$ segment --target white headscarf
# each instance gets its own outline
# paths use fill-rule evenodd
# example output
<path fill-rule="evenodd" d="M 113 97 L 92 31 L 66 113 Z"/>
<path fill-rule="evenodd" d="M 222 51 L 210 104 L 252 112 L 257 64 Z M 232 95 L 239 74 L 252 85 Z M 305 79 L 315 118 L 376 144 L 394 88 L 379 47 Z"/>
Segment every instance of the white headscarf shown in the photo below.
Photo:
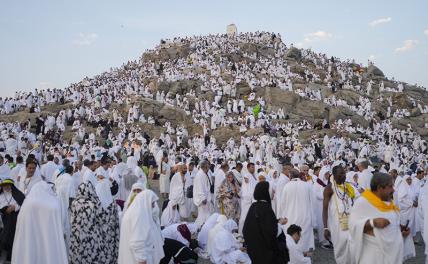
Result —
<path fill-rule="evenodd" d="M 329 182 L 328 181 L 328 180 L 325 176 L 325 174 L 329 173 L 330 169 L 330 167 L 328 166 L 324 166 L 320 169 L 319 178 L 319 179 L 323 181 L 325 183 Z"/>
<path fill-rule="evenodd" d="M 197 239 L 199 243 L 199 245 L 203 250 L 206 247 L 208 239 L 208 233 L 211 229 L 211 228 L 215 226 L 217 219 L 219 215 L 218 213 L 214 213 L 206 220 L 201 229 L 198 235 Z"/>
<path fill-rule="evenodd" d="M 44 181 L 40 181 L 33 186 L 21 207 L 17 220 L 15 238 L 16 243 L 13 244 L 12 257 L 12 263 L 33 263 L 35 259 L 40 263 L 54 263 L 63 264 L 68 263 L 61 215 L 61 207 L 60 202 L 51 186 Z"/>
<path fill-rule="evenodd" d="M 168 226 L 172 224 L 179 223 L 180 221 L 180 215 L 178 210 L 173 208 L 174 205 L 173 205 L 172 201 L 168 201 L 167 207 L 166 207 L 162 213 L 161 218 L 161 226 L 164 227 Z"/>
<path fill-rule="evenodd" d="M 107 209 L 113 202 L 113 197 L 111 193 L 109 181 L 106 177 L 105 179 L 99 180 L 98 181 L 96 187 L 95 187 L 97 195 L 101 203 L 101 206 L 105 209 Z"/>
<path fill-rule="evenodd" d="M 132 170 L 133 170 L 138 166 L 138 162 L 136 158 L 133 156 L 131 156 L 127 158 L 127 167 Z"/>
<path fill-rule="evenodd" d="M 145 186 L 139 182 L 137 182 L 132 185 L 131 192 L 130 192 L 124 205 L 123 212 L 124 213 L 128 208 L 130 204 L 132 199 L 135 199 L 135 196 L 138 195 L 134 193 L 134 190 L 139 189 L 143 191 L 144 189 L 145 191 Z"/>
<path fill-rule="evenodd" d="M 224 215 L 219 215 L 217 219 L 216 224 L 208 233 L 207 252 L 207 253 L 211 255 L 211 252 L 212 254 L 214 244 L 214 240 L 216 233 L 222 229 L 223 229 L 223 225 L 226 223 L 227 219 L 228 218 Z"/>
<path fill-rule="evenodd" d="M 148 263 L 159 263 L 164 256 L 163 245 L 164 244 L 160 229 L 157 202 L 158 198 L 154 192 L 150 190 L 145 190 L 137 195 L 124 215 L 122 222 L 120 240 L 118 264 L 138 263 L 138 262 L 143 260 L 143 256 Z M 151 207 L 153 203 L 155 203 L 155 208 Z"/>

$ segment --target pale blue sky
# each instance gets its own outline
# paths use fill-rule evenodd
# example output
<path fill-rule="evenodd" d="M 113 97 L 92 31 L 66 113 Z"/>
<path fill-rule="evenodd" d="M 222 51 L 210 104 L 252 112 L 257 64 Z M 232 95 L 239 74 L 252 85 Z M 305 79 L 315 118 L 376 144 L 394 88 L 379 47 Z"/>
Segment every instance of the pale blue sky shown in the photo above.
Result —
<path fill-rule="evenodd" d="M 236 23 L 239 32 L 263 30 L 281 33 L 286 44 L 293 43 L 342 58 L 354 58 L 358 62 L 367 63 L 367 59 L 372 56 L 377 64 L 387 76 L 411 83 L 418 83 L 428 87 L 428 1 L 369 0 L 349 1 L 340 0 L 330 1 L 247 1 L 145 1 L 75 0 L 71 1 L 55 0 L 21 0 L 17 1 L 1 1 L 0 9 L 0 96 L 12 96 L 16 90 L 30 91 L 36 88 L 62 88 L 87 76 L 92 76 L 117 66 L 130 59 L 136 59 L 148 48 L 153 48 L 162 38 L 225 32 L 227 23 Z"/>

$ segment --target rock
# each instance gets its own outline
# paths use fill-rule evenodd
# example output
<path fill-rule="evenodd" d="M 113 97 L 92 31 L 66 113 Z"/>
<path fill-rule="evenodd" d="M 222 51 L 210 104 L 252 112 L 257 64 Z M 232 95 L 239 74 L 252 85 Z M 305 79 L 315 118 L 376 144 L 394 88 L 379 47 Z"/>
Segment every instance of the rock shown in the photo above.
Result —
<path fill-rule="evenodd" d="M 416 117 L 422 114 L 421 113 L 421 112 L 419 108 L 415 107 L 416 108 L 411 109 L 410 113 L 410 117 Z"/>
<path fill-rule="evenodd" d="M 373 65 L 369 65 L 371 66 L 368 66 L 366 74 L 369 77 L 385 77 L 383 72 L 377 67 Z"/>
<path fill-rule="evenodd" d="M 255 129 L 250 129 L 245 132 L 245 136 L 250 137 L 259 135 L 264 133 L 264 129 L 262 128 L 253 128 Z"/>
<path fill-rule="evenodd" d="M 234 127 L 228 126 L 226 127 L 220 127 L 214 130 L 212 134 L 213 134 L 216 139 L 217 142 L 216 142 L 218 146 L 220 146 L 226 143 L 229 139 L 230 138 L 234 138 L 235 140 L 239 140 L 240 138 L 239 126 L 232 126 Z"/>
<path fill-rule="evenodd" d="M 270 103 L 275 106 L 282 107 L 286 108 L 287 106 L 289 107 L 293 107 L 300 99 L 300 97 L 296 94 L 294 92 L 284 91 L 279 88 L 270 88 L 270 96 L 271 100 L 270 102 L 266 102 L 267 104 Z"/>
<path fill-rule="evenodd" d="M 301 51 L 298 49 L 294 47 L 290 47 L 292 48 L 288 49 L 284 56 L 286 58 L 291 58 L 296 60 L 300 60 L 302 56 Z"/>

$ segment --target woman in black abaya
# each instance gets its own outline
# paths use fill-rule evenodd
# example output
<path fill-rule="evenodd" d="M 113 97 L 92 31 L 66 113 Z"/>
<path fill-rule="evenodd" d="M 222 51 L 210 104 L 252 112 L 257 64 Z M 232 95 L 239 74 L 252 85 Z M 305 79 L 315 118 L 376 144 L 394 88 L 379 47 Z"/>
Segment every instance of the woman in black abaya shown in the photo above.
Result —
<path fill-rule="evenodd" d="M 255 186 L 254 197 L 255 201 L 251 206 L 246 217 L 243 229 L 243 234 L 248 254 L 253 264 L 283 264 L 288 262 L 288 251 L 285 245 L 285 240 L 280 240 L 285 237 L 282 233 L 278 238 L 278 222 L 271 206 L 271 198 L 269 192 L 269 182 L 260 182 Z"/>
<path fill-rule="evenodd" d="M 20 191 L 14 186 L 14 181 L 10 179 L 4 179 L 0 184 L 0 210 L 4 227 L 0 234 L 0 247 L 7 252 L 7 260 L 10 261 L 15 233 L 17 218 L 20 208 L 25 198 L 24 194 Z"/>

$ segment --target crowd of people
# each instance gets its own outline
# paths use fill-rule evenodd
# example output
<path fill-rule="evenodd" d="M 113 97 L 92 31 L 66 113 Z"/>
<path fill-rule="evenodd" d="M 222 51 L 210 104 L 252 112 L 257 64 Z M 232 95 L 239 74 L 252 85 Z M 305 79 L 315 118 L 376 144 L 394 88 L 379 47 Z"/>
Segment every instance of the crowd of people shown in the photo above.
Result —
<path fill-rule="evenodd" d="M 302 49 L 302 60 L 296 64 L 304 71 L 296 72 L 285 57 L 291 48 L 282 43 L 280 34 L 257 32 L 240 34 L 232 38 L 224 34 L 166 40 L 139 61 L 129 62 L 121 67 L 72 85 L 68 88 L 19 93 L 15 97 L 0 100 L 1 114 L 7 115 L 19 111 L 40 112 L 48 105 L 69 104 L 56 113 L 38 114 L 34 121 L 0 123 L 0 205 L 3 227 L 0 237 L 0 245 L 8 260 L 15 264 L 36 263 L 196 263 L 199 258 L 209 259 L 213 263 L 311 263 L 314 247 L 333 251 L 336 263 L 400 263 L 415 256 L 415 244 L 426 240 L 428 224 L 428 188 L 426 184 L 428 144 L 409 124 L 405 130 L 394 127 L 391 118 L 405 118 L 410 110 L 393 108 L 391 93 L 404 93 L 405 85 L 393 81 L 394 87 L 385 87 L 384 82 L 368 80 L 353 61 L 343 61 Z M 269 105 L 260 91 L 269 87 L 295 93 L 303 98 L 346 108 L 370 121 L 367 127 L 347 119 L 315 123 L 310 120 L 289 121 L 287 111 Z M 190 120 L 202 128 L 200 134 L 191 134 L 185 124 L 163 119 L 154 111 L 145 111 L 145 101 L 183 110 Z M 387 100 L 389 107 L 385 117 L 379 119 L 365 95 L 374 96 L 374 86 L 379 86 L 377 101 Z M 238 126 L 240 135 L 219 143 L 213 132 L 223 126 Z M 196 82 L 192 88 L 181 92 L 162 89 L 162 84 L 182 81 Z M 359 101 L 354 105 L 334 95 L 340 88 L 359 92 Z M 161 61 L 157 58 L 172 47 L 189 50 L 188 55 Z M 324 91 L 297 87 L 299 82 L 323 84 L 333 92 L 328 97 Z M 420 98 L 410 98 L 414 107 L 424 114 L 428 109 Z M 163 128 L 157 137 L 142 128 L 143 124 Z M 259 127 L 262 132 L 252 136 L 245 132 Z M 244 95 L 239 88 L 245 84 L 251 89 Z M 313 134 L 306 141 L 301 138 L 303 132 Z M 241 55 L 239 62 L 231 55 Z"/>

